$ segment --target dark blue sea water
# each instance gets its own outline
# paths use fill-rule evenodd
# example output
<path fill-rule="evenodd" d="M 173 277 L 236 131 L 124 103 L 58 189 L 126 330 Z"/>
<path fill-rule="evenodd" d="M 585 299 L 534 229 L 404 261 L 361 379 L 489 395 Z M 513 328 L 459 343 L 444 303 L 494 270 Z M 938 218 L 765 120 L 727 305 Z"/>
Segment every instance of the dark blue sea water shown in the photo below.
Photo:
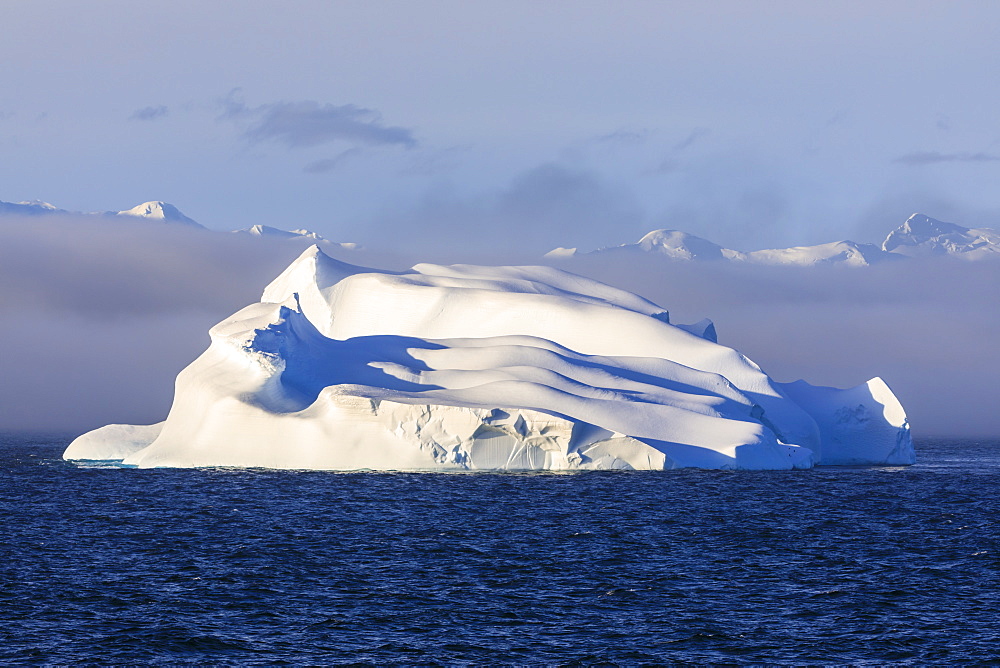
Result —
<path fill-rule="evenodd" d="M 58 459 L 69 439 L 5 435 L 0 440 L 0 663 L 397 664 L 891 663 L 1000 663 L 1000 441 L 918 441 L 919 465 L 906 468 L 828 468 L 802 472 L 618 472 L 571 474 L 349 474 L 247 470 L 141 470 L 75 466 Z"/>

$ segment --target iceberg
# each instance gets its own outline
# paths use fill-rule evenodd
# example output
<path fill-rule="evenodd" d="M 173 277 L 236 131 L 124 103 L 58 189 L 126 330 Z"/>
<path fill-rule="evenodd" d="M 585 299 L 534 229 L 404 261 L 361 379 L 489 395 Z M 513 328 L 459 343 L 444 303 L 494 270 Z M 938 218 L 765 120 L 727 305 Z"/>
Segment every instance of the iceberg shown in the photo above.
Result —
<path fill-rule="evenodd" d="M 877 378 L 849 391 L 775 382 L 740 352 L 717 343 L 711 320 L 685 326 L 672 324 L 667 310 L 637 295 L 551 267 L 502 267 L 419 264 L 403 273 L 366 268 L 334 260 L 314 244 L 264 289 L 263 297 L 210 329 L 210 347 L 177 376 L 173 405 L 164 423 L 147 426 L 110 425 L 76 438 L 63 455 L 68 459 L 113 459 L 137 467 L 259 467 L 291 469 L 460 471 L 464 470 L 711 469 L 799 469 L 827 463 L 904 464 L 915 460 L 905 413 L 887 385 Z"/>

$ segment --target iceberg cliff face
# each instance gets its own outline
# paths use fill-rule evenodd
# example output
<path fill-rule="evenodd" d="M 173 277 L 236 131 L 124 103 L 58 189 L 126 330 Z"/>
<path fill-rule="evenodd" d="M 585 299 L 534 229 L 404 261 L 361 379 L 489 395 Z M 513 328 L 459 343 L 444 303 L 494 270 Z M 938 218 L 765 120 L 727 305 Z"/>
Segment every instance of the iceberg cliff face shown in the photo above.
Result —
<path fill-rule="evenodd" d="M 178 376 L 174 403 L 166 422 L 139 430 L 117 425 L 83 435 L 63 455 L 71 459 L 122 458 L 127 466 L 252 466 L 277 468 L 409 470 L 664 469 L 683 467 L 767 469 L 805 468 L 822 462 L 900 463 L 913 453 L 903 411 L 884 383 L 864 394 L 866 437 L 845 443 L 826 416 L 858 401 L 859 391 L 803 387 L 782 388 L 739 352 L 715 343 L 711 322 L 674 327 L 664 309 L 633 294 L 549 267 L 495 267 L 418 265 L 408 272 L 382 272 L 341 263 L 311 247 L 266 289 L 261 302 L 247 307 L 211 329 L 211 347 Z"/>

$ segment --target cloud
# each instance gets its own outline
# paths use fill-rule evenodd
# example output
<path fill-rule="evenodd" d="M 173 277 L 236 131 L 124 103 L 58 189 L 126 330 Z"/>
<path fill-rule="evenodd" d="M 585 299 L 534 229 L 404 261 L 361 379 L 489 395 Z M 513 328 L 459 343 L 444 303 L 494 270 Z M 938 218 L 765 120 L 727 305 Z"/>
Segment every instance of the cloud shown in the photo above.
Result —
<path fill-rule="evenodd" d="M 586 216 L 586 211 L 597 205 L 603 209 L 602 194 L 605 186 L 594 173 L 582 170 L 569 168 L 553 163 L 547 163 L 523 173 L 515 178 L 501 194 L 498 203 L 499 210 L 507 215 L 540 218 L 556 214 L 569 213 Z"/>
<path fill-rule="evenodd" d="M 800 229 L 791 234 L 788 228 L 800 222 L 792 218 L 793 204 L 787 186 L 767 165 L 760 162 L 751 154 L 710 155 L 689 160 L 674 159 L 660 166 L 660 170 L 675 169 L 663 187 L 662 208 L 656 213 L 652 223 L 653 227 L 677 229 L 710 239 L 726 247 L 741 250 L 779 247 L 787 241 L 794 243 L 809 243 Z"/>
<path fill-rule="evenodd" d="M 850 116 L 849 112 L 845 109 L 839 109 L 830 117 L 826 121 L 824 125 L 829 128 L 843 125 L 847 121 Z"/>
<path fill-rule="evenodd" d="M 222 102 L 224 119 L 245 121 L 250 123 L 244 132 L 244 137 L 252 142 L 273 141 L 291 148 L 304 148 L 339 142 L 369 146 L 400 146 L 410 149 L 418 144 L 411 130 L 403 127 L 385 125 L 378 111 L 350 104 L 339 105 L 323 104 L 315 101 L 279 102 L 249 108 L 239 97 L 239 90 L 233 90 Z"/>
<path fill-rule="evenodd" d="M 686 136 L 672 145 L 666 155 L 655 168 L 651 170 L 653 174 L 668 174 L 678 171 L 681 167 L 681 162 L 677 156 L 711 133 L 710 129 L 703 127 L 696 127 L 689 132 Z"/>
<path fill-rule="evenodd" d="M 470 145 L 458 145 L 445 148 L 427 149 L 412 152 L 408 157 L 407 164 L 398 171 L 399 175 L 412 176 L 430 176 L 453 172 L 460 167 L 462 156 L 471 150 Z"/>
<path fill-rule="evenodd" d="M 593 172 L 556 163 L 544 163 L 516 175 L 503 187 L 470 195 L 457 190 L 449 179 L 437 180 L 413 201 L 405 201 L 368 220 L 359 230 L 364 234 L 359 239 L 367 248 L 390 245 L 424 261 L 497 263 L 534 261 L 557 246 L 573 245 L 596 247 L 639 238 L 646 231 L 643 212 L 632 191 Z"/>
<path fill-rule="evenodd" d="M 708 128 L 698 127 L 692 130 L 685 138 L 676 143 L 673 147 L 673 152 L 680 152 L 689 147 L 701 138 L 706 136 L 711 133 Z"/>
<path fill-rule="evenodd" d="M 621 129 L 614 132 L 598 136 L 591 140 L 594 143 L 629 144 L 640 144 L 645 142 L 649 137 L 651 133 L 648 129 L 633 130 Z"/>
<path fill-rule="evenodd" d="M 130 120 L 145 121 L 149 121 L 164 117 L 168 114 L 168 108 L 163 105 L 158 106 L 148 106 L 134 111 L 129 118 Z"/>
<path fill-rule="evenodd" d="M 347 160 L 361 152 L 356 148 L 351 148 L 339 153 L 336 157 L 314 161 L 308 164 L 303 169 L 304 172 L 312 174 L 321 174 L 331 172 Z"/>
<path fill-rule="evenodd" d="M 1000 155 L 981 152 L 970 153 L 966 152 L 958 153 L 943 153 L 935 151 L 919 151 L 900 156 L 892 162 L 914 166 L 948 162 L 956 162 L 979 163 L 1000 161 Z"/>

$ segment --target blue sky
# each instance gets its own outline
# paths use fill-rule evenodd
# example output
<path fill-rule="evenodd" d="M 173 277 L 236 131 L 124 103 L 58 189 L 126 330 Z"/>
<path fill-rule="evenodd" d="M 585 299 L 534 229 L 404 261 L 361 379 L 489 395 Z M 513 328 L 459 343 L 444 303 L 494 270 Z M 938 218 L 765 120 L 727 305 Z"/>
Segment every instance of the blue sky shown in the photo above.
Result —
<path fill-rule="evenodd" d="M 258 223 L 313 229 L 334 239 L 387 246 L 592 247 L 633 241 L 651 228 L 680 228 L 741 250 L 837 240 L 877 241 L 914 211 L 966 225 L 1000 227 L 1000 78 L 996 74 L 1000 26 L 1000 4 L 992 2 L 576 2 L 41 2 L 0 4 L 4 38 L 0 42 L 0 200 L 42 199 L 72 210 L 124 209 L 151 198 L 169 201 L 210 228 L 229 229 Z"/>

